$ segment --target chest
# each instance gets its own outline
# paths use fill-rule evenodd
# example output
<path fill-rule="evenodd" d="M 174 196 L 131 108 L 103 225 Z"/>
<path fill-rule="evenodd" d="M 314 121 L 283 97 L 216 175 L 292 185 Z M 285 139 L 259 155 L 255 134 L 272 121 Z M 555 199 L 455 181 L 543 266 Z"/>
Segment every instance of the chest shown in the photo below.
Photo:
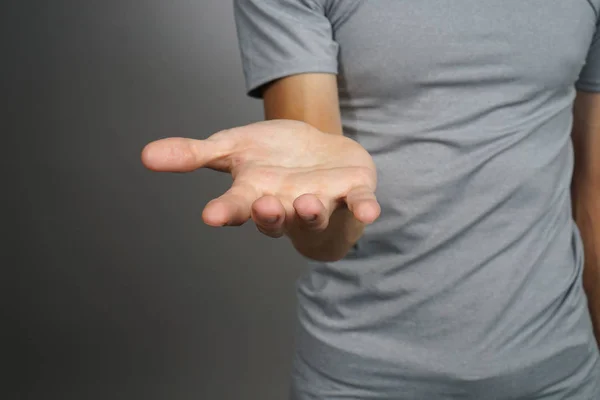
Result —
<path fill-rule="evenodd" d="M 463 90 L 471 85 L 483 88 L 519 83 L 535 88 L 567 87 L 575 82 L 584 63 L 596 26 L 595 4 L 586 0 L 339 0 L 333 0 L 329 9 L 335 39 L 340 46 L 339 61 L 342 87 L 353 95 L 393 96 L 399 93 L 411 93 L 418 89 L 459 87 Z"/>

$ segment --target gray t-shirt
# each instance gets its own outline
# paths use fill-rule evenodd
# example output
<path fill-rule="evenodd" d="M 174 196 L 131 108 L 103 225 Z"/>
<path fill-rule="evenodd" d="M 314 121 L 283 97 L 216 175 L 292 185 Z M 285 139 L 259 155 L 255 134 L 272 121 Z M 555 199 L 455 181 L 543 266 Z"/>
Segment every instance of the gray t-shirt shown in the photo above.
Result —
<path fill-rule="evenodd" d="M 344 260 L 334 263 L 311 263 L 311 269 L 298 281 L 299 319 L 292 394 L 294 399 L 407 399 L 428 400 L 451 399 L 563 399 L 600 400 L 600 361 L 582 286 L 583 252 L 581 238 L 572 218 L 570 196 L 573 155 L 571 140 L 572 104 L 577 89 L 600 93 L 600 57 L 599 0 L 235 0 L 235 11 L 248 94 L 260 98 L 260 88 L 269 81 L 293 74 L 315 72 L 337 74 L 344 132 L 370 151 L 378 168 L 378 196 L 383 213 Z"/>

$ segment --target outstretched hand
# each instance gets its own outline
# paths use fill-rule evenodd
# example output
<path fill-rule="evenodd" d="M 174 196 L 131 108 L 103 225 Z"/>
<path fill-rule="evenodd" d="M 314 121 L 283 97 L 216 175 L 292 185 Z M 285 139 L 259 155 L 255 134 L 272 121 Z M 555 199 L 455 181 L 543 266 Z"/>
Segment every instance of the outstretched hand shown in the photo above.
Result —
<path fill-rule="evenodd" d="M 256 123 L 219 132 L 204 140 L 177 138 L 162 139 L 148 144 L 142 152 L 142 161 L 146 167 L 154 171 L 171 172 L 186 172 L 204 168 L 230 173 L 233 178 L 233 184 L 227 192 L 207 204 L 202 215 L 204 222 L 212 226 L 238 226 L 252 218 L 260 231 L 271 237 L 310 231 L 325 232 L 334 211 L 347 208 L 356 220 L 365 224 L 372 223 L 380 215 L 380 208 L 375 196 L 376 182 L 376 170 L 371 157 L 365 149 L 354 141 L 343 136 L 324 133 L 302 122 L 283 120 Z"/>

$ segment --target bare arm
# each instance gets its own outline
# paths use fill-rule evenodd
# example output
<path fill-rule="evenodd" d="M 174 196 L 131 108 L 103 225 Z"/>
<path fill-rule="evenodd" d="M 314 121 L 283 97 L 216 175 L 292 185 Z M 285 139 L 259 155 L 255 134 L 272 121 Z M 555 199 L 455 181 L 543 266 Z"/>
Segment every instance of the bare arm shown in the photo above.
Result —
<path fill-rule="evenodd" d="M 263 93 L 265 114 L 266 120 L 285 119 L 302 121 L 311 125 L 323 132 L 336 135 L 342 135 L 342 128 L 339 108 L 337 82 L 334 74 L 298 74 L 278 80 L 266 87 Z M 328 227 L 323 232 L 301 231 L 292 232 L 289 236 L 296 249 L 305 256 L 312 259 L 324 261 L 335 261 L 343 258 L 360 237 L 365 226 L 353 217 L 351 212 L 347 209 L 339 209 L 332 214 Z"/>
<path fill-rule="evenodd" d="M 585 261 L 583 281 L 595 330 L 597 340 L 600 346 L 600 94 L 593 93 L 579 92 L 576 99 L 574 109 L 574 123 L 572 135 L 575 152 L 575 168 L 572 183 L 572 194 L 574 218 L 581 232 L 585 251 Z"/>
<path fill-rule="evenodd" d="M 298 74 L 277 80 L 265 88 L 263 94 L 265 114 L 265 119 L 269 120 L 278 119 L 289 119 L 303 121 L 326 133 L 342 135 L 342 128 L 339 107 L 337 82 L 334 74 Z"/>

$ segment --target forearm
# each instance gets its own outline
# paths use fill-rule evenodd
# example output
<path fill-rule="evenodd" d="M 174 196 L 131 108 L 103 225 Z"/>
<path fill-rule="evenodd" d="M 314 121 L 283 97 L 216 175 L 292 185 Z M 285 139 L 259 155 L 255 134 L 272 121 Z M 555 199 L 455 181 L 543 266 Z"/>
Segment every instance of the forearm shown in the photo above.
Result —
<path fill-rule="evenodd" d="M 588 303 L 594 327 L 597 340 L 600 346 L 600 189 L 593 187 L 587 187 L 584 182 L 578 182 L 574 181 L 573 194 L 573 199 L 574 217 L 582 236 L 584 247 L 584 253 L 585 260 L 583 276 L 583 284 L 588 299 Z"/>
<path fill-rule="evenodd" d="M 581 233 L 584 246 L 585 260 L 583 278 L 583 282 L 586 293 L 598 343 L 600 344 L 600 94 L 578 92 L 573 109 L 573 130 L 572 135 L 575 158 L 575 163 L 571 191 L 572 189 L 573 216 Z"/>

